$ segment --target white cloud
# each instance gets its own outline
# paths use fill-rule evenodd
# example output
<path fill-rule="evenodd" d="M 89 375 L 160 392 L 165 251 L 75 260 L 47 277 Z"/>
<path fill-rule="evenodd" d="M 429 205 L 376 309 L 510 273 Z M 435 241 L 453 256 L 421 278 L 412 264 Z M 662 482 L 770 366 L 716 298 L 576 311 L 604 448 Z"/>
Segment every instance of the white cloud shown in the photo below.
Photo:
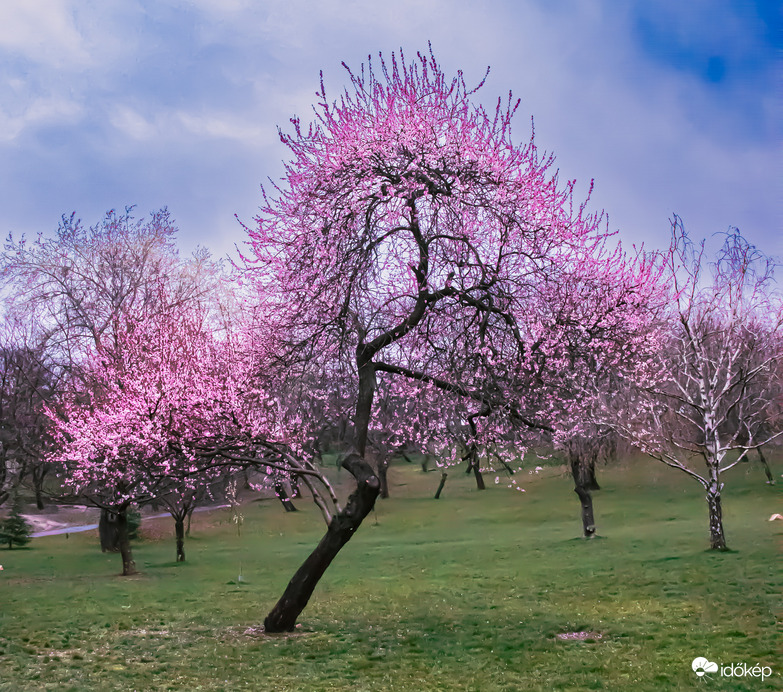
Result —
<path fill-rule="evenodd" d="M 198 114 L 186 112 L 178 112 L 172 116 L 173 123 L 178 123 L 191 134 L 199 137 L 236 140 L 250 147 L 262 147 L 268 145 L 276 140 L 275 132 L 265 123 L 260 125 L 251 123 L 244 119 L 224 113 L 206 113 Z"/>
<path fill-rule="evenodd" d="M 71 3 L 67 0 L 4 0 L 0 5 L 0 47 L 10 52 L 22 55 L 29 60 L 58 68 L 68 64 L 86 64 L 90 58 L 84 46 L 83 39 L 75 24 Z"/>
<path fill-rule="evenodd" d="M 0 108 L 0 142 L 12 142 L 27 128 L 44 125 L 75 123 L 82 117 L 84 111 L 79 103 L 54 97 L 52 98 L 36 98 L 18 114 L 9 113 Z"/>
<path fill-rule="evenodd" d="M 119 105 L 114 107 L 109 119 L 112 126 L 132 139 L 142 141 L 150 139 L 159 132 L 157 125 L 149 121 L 143 116 L 135 110 L 125 105 Z"/>

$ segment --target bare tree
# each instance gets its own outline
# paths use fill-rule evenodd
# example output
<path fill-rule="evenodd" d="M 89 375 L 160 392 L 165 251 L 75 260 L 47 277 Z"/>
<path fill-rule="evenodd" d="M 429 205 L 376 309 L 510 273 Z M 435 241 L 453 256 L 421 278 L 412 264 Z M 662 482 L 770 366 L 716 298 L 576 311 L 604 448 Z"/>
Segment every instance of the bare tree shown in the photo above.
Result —
<path fill-rule="evenodd" d="M 706 262 L 704 242 L 694 248 L 678 216 L 672 221 L 672 250 L 667 261 L 669 277 L 674 291 L 669 319 L 660 325 L 650 358 L 640 363 L 634 377 L 626 380 L 625 396 L 605 397 L 606 408 L 617 426 L 630 441 L 652 457 L 687 474 L 705 488 L 709 514 L 710 548 L 718 550 L 727 549 L 723 526 L 721 497 L 724 473 L 781 434 L 780 422 L 770 416 L 770 409 L 781 394 L 780 363 L 783 353 L 783 301 L 772 285 L 774 263 L 752 245 L 735 229 L 730 229 L 714 263 Z"/>

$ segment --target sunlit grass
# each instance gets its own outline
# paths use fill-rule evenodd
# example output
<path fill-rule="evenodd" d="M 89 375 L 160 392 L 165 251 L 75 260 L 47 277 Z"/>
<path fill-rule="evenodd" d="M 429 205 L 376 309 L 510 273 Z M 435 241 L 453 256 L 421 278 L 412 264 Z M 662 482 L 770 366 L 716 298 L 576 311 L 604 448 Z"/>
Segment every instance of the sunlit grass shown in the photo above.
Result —
<path fill-rule="evenodd" d="M 195 517 L 193 537 L 186 543 L 188 562 L 176 565 L 170 523 L 160 519 L 135 550 L 140 576 L 121 579 L 119 556 L 100 554 L 94 534 L 75 534 L 34 540 L 30 550 L 0 551 L 0 690 L 116 690 L 195 689 L 226 690 L 663 690 L 698 689 L 779 690 L 783 669 L 776 618 L 780 613 L 783 572 L 779 566 L 783 522 L 767 522 L 771 513 L 781 511 L 781 488 L 765 486 L 762 471 L 742 465 L 727 480 L 725 503 L 727 541 L 734 552 L 718 554 L 707 551 L 706 506 L 698 485 L 671 470 L 650 463 L 601 472 L 602 491 L 595 494 L 599 539 L 583 541 L 577 500 L 568 479 L 555 467 L 518 477 L 526 493 L 510 490 L 490 477 L 488 491 L 476 492 L 471 478 L 452 470 L 441 500 L 431 499 L 440 476 L 403 463 L 391 469 L 392 498 L 382 502 L 330 568 L 292 636 L 263 637 L 257 629 L 290 577 L 324 530 L 317 511 L 300 500 L 300 513 L 286 514 L 272 501 L 245 505 L 240 536 L 228 510 Z M 696 679 L 689 665 L 697 655 L 722 663 L 771 664 L 778 676 L 765 680 Z M 588 632 L 585 639 L 560 640 L 558 634 Z"/>

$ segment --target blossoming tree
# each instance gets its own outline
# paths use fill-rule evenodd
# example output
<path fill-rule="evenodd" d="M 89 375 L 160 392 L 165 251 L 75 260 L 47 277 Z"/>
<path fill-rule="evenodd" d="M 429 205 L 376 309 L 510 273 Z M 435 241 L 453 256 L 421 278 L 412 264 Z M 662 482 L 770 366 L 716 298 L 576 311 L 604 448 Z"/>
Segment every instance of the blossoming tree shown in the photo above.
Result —
<path fill-rule="evenodd" d="M 514 426 L 548 427 L 551 413 L 578 402 L 563 399 L 546 383 L 550 371 L 560 376 L 583 356 L 565 349 L 569 339 L 591 343 L 597 353 L 610 342 L 605 327 L 617 321 L 627 333 L 633 322 L 616 314 L 640 313 L 655 271 L 631 272 L 623 252 L 613 253 L 603 219 L 573 201 L 573 183 L 561 184 L 552 169 L 553 157 L 540 153 L 532 139 L 517 144 L 512 137 L 512 120 L 519 104 L 510 98 L 488 111 L 474 100 L 475 91 L 468 88 L 461 73 L 449 80 L 431 53 L 408 62 L 402 55 L 369 63 L 358 73 L 348 70 L 350 86 L 335 103 L 329 100 L 322 83 L 313 123 L 307 128 L 294 118 L 292 134 L 280 133 L 291 154 L 283 180 L 266 193 L 244 257 L 248 276 L 256 286 L 283 363 L 302 375 L 330 369 L 353 382 L 353 452 L 341 462 L 358 483 L 344 510 L 334 516 L 323 539 L 295 575 L 265 622 L 267 631 L 291 630 L 322 574 L 374 506 L 379 490 L 379 478 L 365 457 L 374 418 L 379 377 L 408 381 L 409 395 L 426 404 L 441 396 L 466 421 L 479 410 L 470 434 L 477 440 L 494 440 Z M 569 295 L 564 286 L 578 277 L 587 297 L 581 304 L 564 303 L 537 314 L 547 293 Z M 588 276 L 607 276 L 611 301 L 590 293 Z M 445 437 L 444 426 L 411 428 L 404 438 Z M 551 325 L 562 335 L 546 336 Z"/>

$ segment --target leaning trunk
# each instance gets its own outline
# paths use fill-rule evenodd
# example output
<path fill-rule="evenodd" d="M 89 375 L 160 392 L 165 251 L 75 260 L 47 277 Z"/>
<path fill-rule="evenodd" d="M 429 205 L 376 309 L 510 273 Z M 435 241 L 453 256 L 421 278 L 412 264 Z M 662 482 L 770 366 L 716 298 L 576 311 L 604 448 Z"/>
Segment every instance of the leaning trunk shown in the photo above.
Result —
<path fill-rule="evenodd" d="M 446 482 L 448 475 L 446 471 L 442 472 L 440 481 L 438 487 L 434 496 L 434 499 L 439 499 Z"/>
<path fill-rule="evenodd" d="M 590 490 L 578 484 L 574 490 L 580 500 L 584 537 L 591 538 L 595 535 L 596 530 L 594 518 L 592 496 Z"/>
<path fill-rule="evenodd" d="M 350 539 L 373 507 L 379 492 L 379 481 L 370 464 L 357 454 L 351 454 L 342 462 L 342 466 L 356 478 L 357 486 L 349 498 L 345 508 L 332 519 L 326 533 L 317 546 L 294 575 L 280 599 L 264 621 L 265 632 L 273 633 L 293 631 L 298 617 L 307 604 L 318 582 L 339 551 Z"/>
<path fill-rule="evenodd" d="M 292 512 L 297 511 L 286 491 L 283 482 L 275 482 L 274 489 L 276 495 L 281 502 L 286 512 Z"/>
<path fill-rule="evenodd" d="M 761 447 L 757 447 L 757 451 L 759 458 L 759 460 L 762 464 L 764 468 L 765 474 L 767 478 L 767 484 L 771 485 L 775 485 L 775 480 L 765 456 L 762 451 Z"/>
<path fill-rule="evenodd" d="M 466 469 L 466 473 L 469 474 L 473 472 L 476 484 L 478 490 L 485 490 L 485 484 L 480 468 L 478 451 L 475 445 L 471 445 L 468 454 L 468 464 Z"/>

